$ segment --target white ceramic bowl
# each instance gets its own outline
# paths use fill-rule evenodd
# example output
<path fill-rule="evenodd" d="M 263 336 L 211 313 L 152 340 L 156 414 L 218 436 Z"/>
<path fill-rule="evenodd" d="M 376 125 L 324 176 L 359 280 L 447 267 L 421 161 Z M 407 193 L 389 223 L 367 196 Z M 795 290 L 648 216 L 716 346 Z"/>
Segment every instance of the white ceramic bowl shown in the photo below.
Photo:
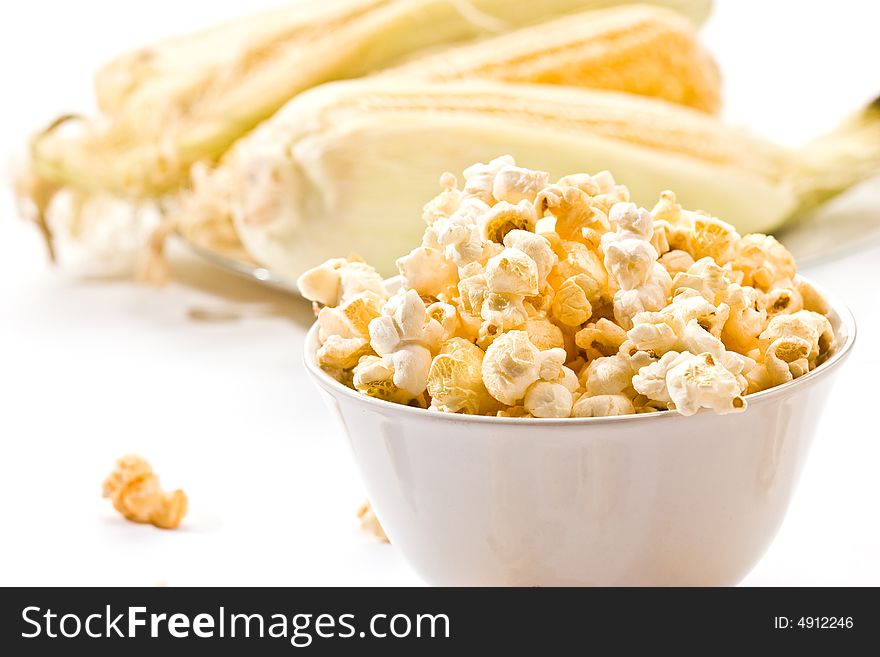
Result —
<path fill-rule="evenodd" d="M 672 412 L 605 418 L 561 419 L 498 418 L 449 414 L 408 407 L 370 398 L 343 386 L 316 366 L 317 330 L 313 326 L 306 341 L 305 362 L 334 416 L 342 423 L 374 509 L 392 543 L 426 582 L 436 585 L 734 585 L 755 566 L 779 528 L 807 456 L 831 383 L 855 341 L 855 323 L 849 310 L 826 296 L 832 307 L 831 319 L 837 338 L 834 355 L 816 369 L 793 382 L 748 397 L 747 411 L 723 416 L 704 411 L 688 418 Z"/>

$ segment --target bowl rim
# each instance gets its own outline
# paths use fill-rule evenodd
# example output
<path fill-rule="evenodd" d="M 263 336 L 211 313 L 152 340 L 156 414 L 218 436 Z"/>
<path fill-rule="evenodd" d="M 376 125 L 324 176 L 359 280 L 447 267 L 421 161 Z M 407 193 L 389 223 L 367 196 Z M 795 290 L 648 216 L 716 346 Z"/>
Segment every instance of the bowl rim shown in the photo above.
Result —
<path fill-rule="evenodd" d="M 317 321 L 309 327 L 304 343 L 303 358 L 306 369 L 318 384 L 332 394 L 340 394 L 356 402 L 373 408 L 373 410 L 415 415 L 422 418 L 442 421 L 485 424 L 528 426 L 533 425 L 545 427 L 554 425 L 571 426 L 617 423 L 688 417 L 672 410 L 604 417 L 572 418 L 539 418 L 505 417 L 451 413 L 409 406 L 367 396 L 339 382 L 317 365 L 314 355 L 317 350 Z M 843 342 L 827 360 L 806 374 L 786 383 L 755 393 L 745 395 L 748 405 L 743 413 L 748 413 L 753 404 L 771 401 L 811 382 L 834 369 L 849 356 L 855 342 L 857 330 L 854 316 L 849 308 L 841 301 L 829 295 L 825 289 L 800 275 L 796 279 L 808 283 L 817 291 L 828 306 L 830 320 L 837 319 L 836 337 L 841 328 L 845 334 Z M 711 409 L 700 409 L 697 414 L 711 413 Z"/>

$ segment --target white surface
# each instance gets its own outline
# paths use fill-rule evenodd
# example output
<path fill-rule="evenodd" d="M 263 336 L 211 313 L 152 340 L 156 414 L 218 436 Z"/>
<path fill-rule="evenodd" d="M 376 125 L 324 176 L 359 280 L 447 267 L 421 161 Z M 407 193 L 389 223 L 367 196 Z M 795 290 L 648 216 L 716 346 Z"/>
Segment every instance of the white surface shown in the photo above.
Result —
<path fill-rule="evenodd" d="M 300 351 L 310 311 L 304 303 L 213 272 L 205 266 L 178 266 L 179 280 L 161 291 L 122 282 L 82 282 L 47 267 L 37 232 L 17 220 L 5 189 L 0 198 L 0 506 L 4 522 L 0 547 L 0 584 L 283 584 L 287 585 L 418 584 L 419 580 L 390 548 L 359 532 L 353 512 L 363 493 L 345 445 L 300 365 Z M 880 244 L 804 272 L 849 302 L 859 322 L 860 340 L 832 395 L 800 487 L 778 538 L 745 583 L 759 585 L 880 585 L 880 524 L 876 523 L 880 489 L 875 373 L 880 365 L 874 342 L 880 338 Z M 875 38 L 878 9 L 870 3 L 838 0 L 830 12 L 827 3 L 720 1 L 704 34 L 725 72 L 729 119 L 791 144 L 820 131 L 876 93 L 870 65 L 880 59 L 880 43 Z M 242 11 L 244 4 L 227 0 L 213 3 L 208 17 L 205 2 L 158 0 L 148 3 L 34 1 L 0 8 L 0 64 L 5 92 L 0 117 L 0 156 L 4 161 L 29 131 L 65 110 L 88 109 L 91 73 L 106 57 L 128 46 Z M 186 529 L 170 533 L 122 522 L 99 496 L 100 484 L 116 457 L 131 450 L 149 457 L 168 486 L 182 486 L 192 499 Z M 238 319 L 210 322 L 192 320 L 192 310 L 232 312 Z M 880 205 L 876 185 L 863 195 L 863 203 Z"/>

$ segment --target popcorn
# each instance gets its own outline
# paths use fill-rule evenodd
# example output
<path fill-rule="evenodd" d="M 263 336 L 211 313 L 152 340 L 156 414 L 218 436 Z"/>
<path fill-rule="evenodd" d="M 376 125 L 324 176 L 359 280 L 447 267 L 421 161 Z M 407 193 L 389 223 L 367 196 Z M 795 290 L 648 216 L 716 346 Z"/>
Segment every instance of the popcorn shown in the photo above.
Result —
<path fill-rule="evenodd" d="M 407 255 L 398 259 L 396 263 L 404 285 L 408 289 L 414 289 L 421 295 L 436 297 L 445 294 L 457 284 L 458 274 L 456 265 L 448 260 L 440 250 L 428 247 L 422 246 L 416 248 Z"/>
<path fill-rule="evenodd" d="M 380 315 L 385 300 L 374 292 L 364 291 L 355 295 L 337 307 L 326 306 L 319 311 L 317 320 L 319 328 L 319 339 L 321 343 L 316 354 L 318 364 L 325 368 L 341 370 L 353 368 L 361 357 L 371 353 L 368 324 Z"/>
<path fill-rule="evenodd" d="M 500 334 L 487 349 L 481 368 L 484 384 L 491 395 L 503 404 L 512 405 L 523 399 L 530 386 L 540 379 L 549 381 L 558 377 L 566 357 L 565 351 L 561 349 L 553 349 L 542 352 L 530 341 L 527 332 L 515 330 Z"/>
<path fill-rule="evenodd" d="M 721 339 L 729 349 L 742 353 L 748 353 L 757 348 L 758 337 L 766 325 L 767 321 L 767 313 L 760 302 L 760 296 L 758 291 L 751 287 L 733 284 L 723 293 L 722 300 L 729 308 L 729 316 L 721 334 Z"/>
<path fill-rule="evenodd" d="M 423 209 L 422 218 L 429 227 L 433 226 L 438 220 L 444 219 L 450 217 L 459 207 L 462 201 L 463 194 L 457 187 L 457 181 L 455 176 L 451 172 L 447 172 L 441 175 L 439 182 L 442 190 L 440 194 L 426 204 Z"/>
<path fill-rule="evenodd" d="M 582 396 L 574 403 L 570 417 L 582 418 L 587 417 L 602 417 L 632 414 L 636 412 L 632 402 L 628 397 L 618 394 L 607 394 L 609 395 L 586 396 Z"/>
<path fill-rule="evenodd" d="M 610 278 L 615 281 L 619 289 L 614 295 L 614 315 L 618 323 L 625 328 L 630 328 L 634 315 L 645 311 L 658 310 L 664 306 L 672 284 L 671 278 L 665 268 L 656 261 L 659 255 L 651 242 L 654 232 L 652 215 L 630 203 L 617 203 L 611 209 L 609 217 L 616 230 L 602 236 L 601 243 L 604 254 L 604 264 Z"/>
<path fill-rule="evenodd" d="M 539 289 L 538 280 L 538 270 L 535 261 L 519 249 L 511 248 L 505 248 L 502 252 L 488 261 L 485 271 L 487 287 L 491 292 L 505 294 L 513 294 L 526 296 L 538 294 Z"/>
<path fill-rule="evenodd" d="M 481 316 L 484 321 L 481 331 L 493 334 L 497 332 L 520 326 L 528 319 L 528 312 L 525 307 L 523 295 L 488 292 L 481 308 Z"/>
<path fill-rule="evenodd" d="M 546 186 L 535 198 L 535 207 L 539 216 L 543 217 L 549 211 L 556 219 L 555 231 L 564 239 L 570 240 L 582 237 L 585 231 L 594 231 L 601 234 L 609 230 L 607 215 L 595 205 L 591 193 L 598 194 L 598 187 L 589 176 L 579 178 L 571 176 L 561 179 L 559 184 Z"/>
<path fill-rule="evenodd" d="M 318 364 L 323 368 L 333 370 L 342 370 L 353 368 L 362 357 L 372 353 L 369 340 L 357 337 L 346 338 L 338 335 L 331 335 L 319 348 L 316 355 Z"/>
<path fill-rule="evenodd" d="M 782 283 L 792 284 L 796 274 L 796 267 L 794 259 L 790 253 L 772 236 L 757 234 L 749 234 L 742 238 L 735 249 L 736 253 L 732 263 L 734 269 L 743 272 L 743 283 L 755 287 L 764 291 L 768 291 L 777 284 Z"/>
<path fill-rule="evenodd" d="M 754 392 L 785 383 L 804 374 L 810 370 L 809 357 L 811 346 L 806 339 L 795 336 L 789 336 L 776 339 L 767 348 L 765 352 L 763 362 L 747 374 L 747 378 L 750 384 L 749 391 Z"/>
<path fill-rule="evenodd" d="M 344 258 L 332 259 L 303 273 L 297 280 L 297 286 L 304 297 L 326 306 L 337 306 L 356 294 L 365 291 L 370 291 L 384 297 L 388 296 L 382 278 L 374 268 L 361 261 L 350 256 L 348 259 Z"/>
<path fill-rule="evenodd" d="M 642 367 L 633 379 L 633 386 L 635 390 L 653 400 L 664 402 L 683 415 L 691 415 L 701 408 L 708 408 L 719 414 L 723 414 L 745 409 L 746 402 L 741 395 L 742 387 L 734 374 L 717 362 L 709 352 L 696 355 L 686 352 L 667 352 L 658 362 Z"/>
<path fill-rule="evenodd" d="M 148 523 L 163 529 L 176 529 L 187 512 L 188 500 L 184 492 L 179 489 L 167 494 L 160 489 L 159 479 L 147 461 L 137 455 L 128 455 L 119 459 L 114 470 L 103 483 L 103 497 L 111 499 L 114 508 L 130 521 L 141 523 Z"/>
<path fill-rule="evenodd" d="M 684 271 L 677 273 L 673 279 L 672 290 L 674 296 L 680 289 L 691 289 L 696 291 L 711 304 L 715 304 L 717 300 L 731 285 L 731 280 L 726 276 L 727 272 L 716 264 L 712 258 L 704 257 L 694 263 Z"/>
<path fill-rule="evenodd" d="M 666 268 L 668 273 L 673 276 L 679 272 L 683 272 L 690 268 L 695 262 L 692 256 L 685 251 L 677 249 L 668 251 L 659 257 L 658 262 Z"/>
<path fill-rule="evenodd" d="M 588 358 L 593 359 L 603 356 L 609 356 L 617 353 L 621 346 L 627 339 L 626 331 L 606 318 L 600 318 L 597 322 L 589 324 L 575 335 L 575 341 L 578 347 L 583 350 Z"/>
<path fill-rule="evenodd" d="M 718 338 L 729 315 L 729 307 L 722 303 L 717 307 L 692 290 L 691 294 L 678 294 L 670 304 L 658 312 L 645 312 L 637 314 L 633 319 L 633 327 L 627 332 L 627 336 L 632 342 L 636 349 L 662 355 L 669 351 L 710 351 L 720 359 L 725 349 L 723 342 Z"/>
<path fill-rule="evenodd" d="M 481 370 L 484 354 L 478 346 L 463 338 L 454 337 L 443 344 L 439 354 L 433 358 L 428 377 L 427 390 L 432 400 L 430 408 L 444 412 L 457 413 L 478 414 L 496 406 L 483 383 Z"/>
<path fill-rule="evenodd" d="M 595 359 L 590 362 L 583 371 L 581 379 L 587 395 L 619 394 L 631 385 L 633 374 L 628 362 L 615 355 Z"/>
<path fill-rule="evenodd" d="M 523 406 L 525 410 L 535 417 L 546 418 L 561 418 L 570 416 L 573 402 L 572 392 L 562 384 L 545 381 L 538 381 L 529 387 L 525 396 Z"/>
<path fill-rule="evenodd" d="M 427 319 L 436 321 L 441 326 L 441 333 L 440 342 L 445 342 L 454 336 L 460 329 L 461 323 L 459 315 L 455 307 L 451 304 L 439 301 L 430 304 L 426 308 Z"/>
<path fill-rule="evenodd" d="M 803 301 L 803 305 L 804 309 L 825 315 L 829 313 L 829 306 L 819 292 L 815 289 L 813 285 L 803 280 L 796 281 L 796 289 L 799 293 Z"/>
<path fill-rule="evenodd" d="M 694 213 L 692 218 L 693 224 L 693 236 L 689 239 L 690 246 L 688 250 L 696 260 L 706 257 L 710 257 L 720 265 L 725 264 L 735 257 L 740 237 L 733 227 L 729 224 L 713 217 Z"/>
<path fill-rule="evenodd" d="M 624 185 L 618 185 L 610 172 L 606 170 L 598 173 L 592 176 L 592 181 L 599 189 L 599 193 L 593 196 L 592 202 L 600 208 L 603 213 L 608 214 L 612 206 L 619 202 L 630 202 L 629 190 Z M 567 176 L 561 180 L 563 181 L 582 178 L 582 174 L 576 174 L 572 176 Z"/>
<path fill-rule="evenodd" d="M 494 188 L 494 181 L 497 174 L 506 167 L 515 166 L 513 157 L 506 155 L 494 159 L 487 164 L 479 163 L 472 165 L 464 170 L 463 174 L 465 179 L 464 194 L 469 197 L 474 197 L 490 205 L 494 204 L 495 200 L 492 193 Z"/>
<path fill-rule="evenodd" d="M 741 238 L 732 226 L 716 218 L 697 212 L 688 211 L 681 208 L 673 192 L 664 191 L 651 213 L 659 228 L 664 231 L 666 241 L 671 249 L 685 251 L 696 260 L 709 256 L 719 265 L 724 265 L 736 256 L 739 243 Z"/>
<path fill-rule="evenodd" d="M 814 363 L 821 356 L 827 355 L 833 343 L 833 330 L 829 321 L 824 315 L 810 311 L 802 310 L 789 315 L 777 315 L 770 320 L 766 328 L 760 335 L 761 339 L 774 341 L 783 338 L 797 337 L 805 341 L 809 345 L 808 357 Z"/>
<path fill-rule="evenodd" d="M 472 198 L 464 198 L 453 214 L 448 217 L 439 219 L 426 231 L 426 238 L 436 244 L 438 248 L 442 248 L 446 258 L 459 268 L 475 262 L 479 262 L 484 255 L 485 247 L 477 222 L 478 218 L 489 210 L 489 206 L 482 201 Z"/>
<path fill-rule="evenodd" d="M 492 194 L 497 201 L 503 201 L 515 204 L 523 200 L 533 203 L 537 194 L 549 184 L 549 173 L 541 171 L 534 171 L 511 165 L 506 165 L 499 170 L 493 179 Z"/>
<path fill-rule="evenodd" d="M 388 359 L 373 355 L 369 355 L 361 358 L 353 370 L 352 385 L 357 391 L 371 397 L 391 402 L 408 405 L 415 401 L 420 405 L 420 395 L 414 395 L 410 392 L 398 386 L 394 381 L 395 371 L 393 363 Z"/>
<path fill-rule="evenodd" d="M 682 215 L 684 211 L 677 201 L 676 195 L 672 191 L 666 190 L 661 193 L 658 201 L 651 211 L 652 216 L 655 222 L 655 226 L 660 225 L 670 232 L 678 235 L 678 231 L 672 230 L 684 222 Z"/>
<path fill-rule="evenodd" d="M 480 216 L 477 223 L 480 229 L 480 233 L 483 239 L 492 242 L 502 243 L 507 233 L 516 229 L 534 232 L 538 217 L 536 210 L 530 202 L 524 200 L 515 205 L 504 201 L 499 202 Z"/>
<path fill-rule="evenodd" d="M 595 282 L 583 273 L 565 280 L 553 298 L 551 309 L 552 316 L 563 325 L 571 327 L 579 326 L 587 322 L 591 317 L 593 312 L 592 305 L 588 297 L 588 293 Z"/>
<path fill-rule="evenodd" d="M 655 263 L 650 278 L 646 284 L 630 290 L 619 290 L 614 297 L 614 317 L 621 326 L 627 328 L 632 325 L 632 318 L 639 313 L 661 308 L 668 297 L 671 280 L 662 265 Z"/>
<path fill-rule="evenodd" d="M 554 348 L 565 348 L 565 339 L 562 330 L 545 317 L 538 316 L 529 318 L 524 324 L 522 328 L 528 335 L 531 342 L 542 351 Z"/>
<path fill-rule="evenodd" d="M 762 303 L 768 315 L 771 316 L 784 313 L 789 314 L 797 312 L 804 308 L 804 300 L 797 288 L 775 287 L 768 292 L 763 296 Z"/>
<path fill-rule="evenodd" d="M 551 247 L 549 241 L 544 237 L 528 231 L 516 229 L 510 231 L 505 235 L 503 244 L 510 249 L 516 249 L 526 254 L 535 263 L 538 277 L 538 290 L 543 289 L 547 282 L 547 278 L 559 259 Z"/>
<path fill-rule="evenodd" d="M 369 325 L 370 343 L 374 351 L 386 361 L 393 369 L 392 379 L 395 386 L 415 396 L 420 394 L 425 390 L 432 357 L 431 350 L 439 344 L 444 332 L 440 323 L 435 319 L 429 317 L 423 301 L 415 290 L 410 290 L 388 301 L 382 315 L 372 320 Z"/>
<path fill-rule="evenodd" d="M 316 302 L 318 333 L 317 363 L 344 384 L 377 399 L 451 413 L 540 418 L 601 417 L 673 409 L 687 416 L 705 408 L 723 414 L 746 409 L 746 394 L 791 381 L 823 363 L 835 341 L 824 300 L 810 285 L 798 280 L 792 255 L 772 237 L 740 234 L 720 219 L 682 208 L 672 192 L 663 192 L 651 212 L 630 202 L 629 192 L 608 173 L 568 175 L 551 184 L 548 173 L 518 167 L 510 156 L 466 168 L 462 190 L 451 173 L 440 177 L 441 192 L 426 204 L 422 216 L 427 225 L 421 244 L 398 260 L 401 288 L 391 296 L 373 269 L 355 257 L 332 260 L 305 273 L 299 283 L 304 296 Z"/>
<path fill-rule="evenodd" d="M 606 289 L 608 285 L 608 276 L 603 263 L 596 251 L 579 242 L 562 240 L 557 246 L 556 250 L 558 261 L 555 271 L 549 276 L 548 280 L 554 287 L 558 288 L 564 280 L 580 275 L 584 275 L 594 282 L 589 287 L 601 290 Z"/>
<path fill-rule="evenodd" d="M 360 521 L 360 525 L 363 530 L 371 534 L 382 542 L 386 543 L 390 542 L 369 502 L 365 501 L 357 510 L 357 516 Z"/>

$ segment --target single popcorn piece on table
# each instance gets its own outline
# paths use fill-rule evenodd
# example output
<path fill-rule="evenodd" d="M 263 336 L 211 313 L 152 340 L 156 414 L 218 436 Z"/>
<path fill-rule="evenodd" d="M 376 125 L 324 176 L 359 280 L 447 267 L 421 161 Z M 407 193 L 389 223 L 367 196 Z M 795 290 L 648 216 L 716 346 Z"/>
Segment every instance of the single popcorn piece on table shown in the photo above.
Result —
<path fill-rule="evenodd" d="M 118 459 L 115 469 L 103 483 L 103 496 L 111 500 L 115 509 L 127 519 L 139 523 L 148 523 L 163 529 L 174 529 L 179 526 L 188 509 L 188 499 L 182 489 L 167 493 L 161 489 L 159 479 L 147 461 L 137 455 L 128 455 Z"/>
<path fill-rule="evenodd" d="M 359 517 L 361 529 L 368 532 L 385 544 L 390 542 L 373 510 L 369 501 L 365 501 L 357 510 L 357 517 Z"/>
<path fill-rule="evenodd" d="M 452 173 L 440 176 L 440 193 L 426 204 L 421 216 L 427 225 L 421 244 L 398 260 L 399 289 L 391 295 L 375 271 L 356 257 L 332 260 L 305 273 L 298 283 L 305 297 L 316 302 L 318 317 L 318 364 L 346 385 L 374 398 L 450 413 L 546 418 L 603 417 L 672 409 L 687 416 L 705 408 L 723 414 L 746 409 L 745 394 L 790 381 L 820 365 L 831 352 L 834 338 L 822 295 L 798 278 L 792 256 L 776 239 L 762 235 L 740 236 L 732 226 L 705 213 L 683 209 L 672 192 L 664 192 L 651 212 L 630 202 L 629 192 L 607 172 L 573 174 L 552 182 L 547 173 L 519 167 L 510 155 L 466 168 L 462 189 Z"/>

